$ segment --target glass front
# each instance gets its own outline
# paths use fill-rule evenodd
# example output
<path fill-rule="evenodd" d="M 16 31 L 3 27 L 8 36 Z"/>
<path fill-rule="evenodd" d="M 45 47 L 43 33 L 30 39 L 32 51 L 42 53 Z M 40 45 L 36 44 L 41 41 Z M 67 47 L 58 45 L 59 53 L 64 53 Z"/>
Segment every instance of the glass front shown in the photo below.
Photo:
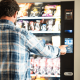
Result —
<path fill-rule="evenodd" d="M 20 10 L 18 14 L 16 26 L 20 28 L 25 28 L 27 30 L 32 32 L 39 40 L 43 40 L 47 45 L 48 43 L 54 46 L 58 46 L 56 47 L 60 46 L 60 40 L 61 24 L 61 5 L 53 3 L 19 3 Z M 60 57 L 55 58 L 55 59 L 43 57 L 44 56 L 35 55 L 35 53 L 31 53 L 30 58 L 30 62 L 31 78 L 33 80 L 60 80 Z"/>

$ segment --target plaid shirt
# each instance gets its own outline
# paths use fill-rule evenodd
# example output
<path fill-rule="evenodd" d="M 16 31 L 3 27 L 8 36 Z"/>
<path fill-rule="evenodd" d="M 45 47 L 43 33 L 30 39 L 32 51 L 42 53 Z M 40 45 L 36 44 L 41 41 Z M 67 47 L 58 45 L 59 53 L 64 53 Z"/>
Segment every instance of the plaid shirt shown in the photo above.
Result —
<path fill-rule="evenodd" d="M 39 41 L 33 34 L 29 32 L 24 29 L 16 27 L 11 21 L 7 20 L 0 20 L 0 80 L 30 80 L 30 66 L 29 68 L 30 62 L 30 58 L 29 60 L 30 52 L 36 53 L 34 54 L 39 55 L 37 54 L 42 55 L 49 58 L 56 58 L 60 53 L 59 49 L 60 50 L 59 48 L 51 46 L 47 46 L 43 45 L 43 42 Z"/>

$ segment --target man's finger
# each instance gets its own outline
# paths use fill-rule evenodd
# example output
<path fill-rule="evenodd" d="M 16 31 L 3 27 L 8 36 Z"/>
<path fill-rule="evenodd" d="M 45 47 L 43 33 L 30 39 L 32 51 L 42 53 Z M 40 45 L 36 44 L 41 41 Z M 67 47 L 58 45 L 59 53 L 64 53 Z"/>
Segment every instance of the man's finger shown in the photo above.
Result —
<path fill-rule="evenodd" d="M 63 45 L 61 46 L 67 47 L 69 45 Z"/>
<path fill-rule="evenodd" d="M 66 48 L 68 45 L 65 45 Z"/>
<path fill-rule="evenodd" d="M 61 55 L 65 55 L 67 53 L 61 53 Z"/>

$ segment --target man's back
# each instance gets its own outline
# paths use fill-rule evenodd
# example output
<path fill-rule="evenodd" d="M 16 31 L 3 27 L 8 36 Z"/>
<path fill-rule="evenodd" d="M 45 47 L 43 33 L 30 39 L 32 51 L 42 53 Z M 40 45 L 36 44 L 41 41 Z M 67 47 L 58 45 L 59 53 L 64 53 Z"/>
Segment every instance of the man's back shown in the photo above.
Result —
<path fill-rule="evenodd" d="M 30 75 L 27 74 L 27 70 L 29 70 L 26 68 L 30 68 L 27 66 L 29 66 L 28 62 L 29 54 L 28 47 L 25 47 L 25 41 L 26 37 L 24 35 L 24 30 L 22 30 L 18 28 L 15 27 L 13 23 L 7 20 L 0 20 L 0 80 L 26 80 L 24 79 L 29 78 Z M 29 74 L 31 73 L 29 72 L 28 72 Z"/>
<path fill-rule="evenodd" d="M 30 59 L 29 61 L 30 52 L 32 52 L 36 54 L 36 55 L 40 55 L 50 58 L 54 58 L 58 57 L 60 53 L 59 48 L 51 46 L 49 46 L 49 50 L 47 45 L 43 45 L 43 42 L 39 41 L 34 35 L 28 32 L 24 29 L 22 29 L 15 27 L 14 23 L 10 22 L 12 21 L 6 20 L 0 20 L 0 80 L 30 80 Z"/>

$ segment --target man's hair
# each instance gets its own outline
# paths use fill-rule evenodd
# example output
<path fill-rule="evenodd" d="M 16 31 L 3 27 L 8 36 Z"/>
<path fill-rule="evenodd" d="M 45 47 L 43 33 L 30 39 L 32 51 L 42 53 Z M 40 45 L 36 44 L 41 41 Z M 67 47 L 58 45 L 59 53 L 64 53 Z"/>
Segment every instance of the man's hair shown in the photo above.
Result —
<path fill-rule="evenodd" d="M 1 1 L 0 2 L 0 19 L 3 15 L 5 17 L 6 16 L 11 17 L 16 13 L 14 12 L 19 11 L 19 7 L 18 3 L 14 0 L 3 0 Z"/>

